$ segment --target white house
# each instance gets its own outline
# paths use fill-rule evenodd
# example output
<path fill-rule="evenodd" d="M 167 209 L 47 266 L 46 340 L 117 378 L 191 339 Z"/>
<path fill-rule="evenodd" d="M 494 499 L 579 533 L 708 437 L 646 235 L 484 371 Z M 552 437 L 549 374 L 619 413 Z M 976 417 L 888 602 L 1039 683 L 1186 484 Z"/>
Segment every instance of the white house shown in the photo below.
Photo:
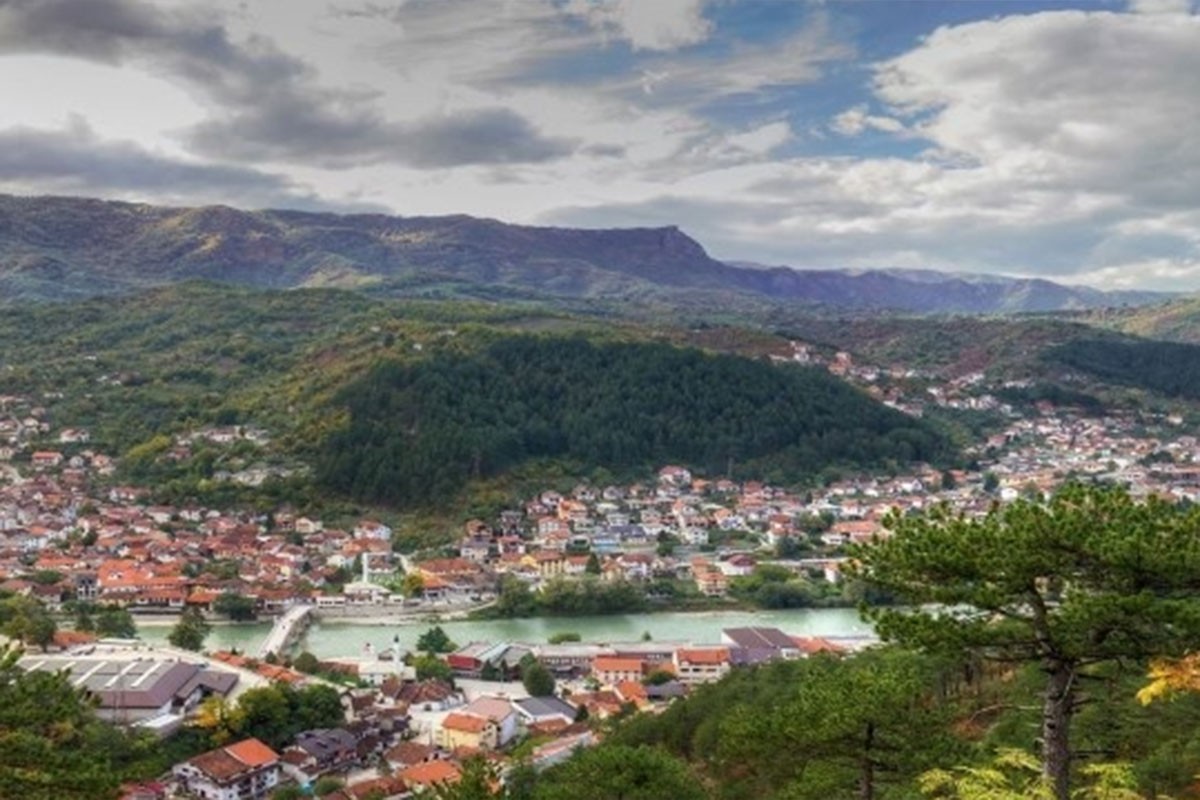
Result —
<path fill-rule="evenodd" d="M 269 796 L 279 782 L 280 764 L 278 755 L 258 739 L 252 738 L 199 755 L 173 767 L 173 774 L 187 793 L 204 800 L 260 800 Z"/>

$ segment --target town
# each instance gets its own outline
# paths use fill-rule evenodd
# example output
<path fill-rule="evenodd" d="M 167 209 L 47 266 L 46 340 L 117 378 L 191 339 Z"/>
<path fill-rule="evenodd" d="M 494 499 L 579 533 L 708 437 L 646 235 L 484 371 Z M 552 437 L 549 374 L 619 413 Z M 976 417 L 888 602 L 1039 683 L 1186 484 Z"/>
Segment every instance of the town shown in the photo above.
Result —
<path fill-rule="evenodd" d="M 243 509 L 154 504 L 152 487 L 121 483 L 116 458 L 93 447 L 87 430 L 52 418 L 42 397 L 0 396 L 0 589 L 8 605 L 3 632 L 25 644 L 24 669 L 70 672 L 73 683 L 95 696 L 104 719 L 166 736 L 195 721 L 212 704 L 264 686 L 335 687 L 343 714 L 340 725 L 297 731 L 287 742 L 238 741 L 179 763 L 165 781 L 128 787 L 127 798 L 285 796 L 289 787 L 337 787 L 324 797 L 401 797 L 459 777 L 468 759 L 483 756 L 502 774 L 519 763 L 542 768 L 597 740 L 597 723 L 640 710 L 653 711 L 741 665 L 843 652 L 864 642 L 795 636 L 771 627 L 729 628 L 715 641 L 556 642 L 445 641 L 420 653 L 391 649 L 320 660 L 300 651 L 310 620 L 386 619 L 418 624 L 438 616 L 502 613 L 514 595 L 537 599 L 570 594 L 564 587 L 619 587 L 639 602 L 614 611 L 853 603 L 846 580 L 847 547 L 888 535 L 888 519 L 943 504 L 964 515 L 982 515 L 996 504 L 1049 492 L 1070 479 L 1099 479 L 1126 484 L 1133 493 L 1194 501 L 1200 489 L 1200 442 L 1177 417 L 1137 411 L 1091 412 L 1041 401 L 1022 411 L 1000 400 L 992 387 L 978 374 L 942 382 L 908 369 L 857 365 L 848 353 L 825 359 L 795 342 L 793 361 L 822 364 L 903 412 L 919 416 L 939 407 L 994 412 L 1005 424 L 967 449 L 970 469 L 920 468 L 891 476 L 839 476 L 801 489 L 697 474 L 680 465 L 663 465 L 649 481 L 538 492 L 492 519 L 467 519 L 441 549 L 399 553 L 394 527 L 374 517 L 337 525 L 282 507 L 261 515 Z M 254 653 L 150 645 L 80 623 L 117 609 L 135 620 L 274 618 L 276 626 Z M 178 435 L 162 457 L 187 460 L 196 441 L 215 446 L 266 443 L 268 431 L 231 425 Z M 253 486 L 288 473 L 274 467 L 253 467 L 219 477 Z M 766 581 L 796 590 L 751 593 Z M 548 675 L 549 685 L 529 686 L 529 674 Z"/>

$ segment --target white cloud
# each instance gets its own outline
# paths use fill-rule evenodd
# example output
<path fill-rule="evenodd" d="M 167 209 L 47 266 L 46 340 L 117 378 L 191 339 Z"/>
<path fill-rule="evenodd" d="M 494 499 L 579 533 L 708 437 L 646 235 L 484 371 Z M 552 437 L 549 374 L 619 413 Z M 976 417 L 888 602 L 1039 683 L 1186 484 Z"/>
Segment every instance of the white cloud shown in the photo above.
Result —
<path fill-rule="evenodd" d="M 1141 14 L 1189 14 L 1193 9 L 1192 0 L 1130 0 L 1129 6 L 1130 11 Z"/>
<path fill-rule="evenodd" d="M 607 35 L 613 35 L 627 40 L 635 50 L 673 50 L 705 41 L 713 29 L 713 24 L 703 16 L 704 0 L 575 0 L 566 7 L 569 13 L 583 17 L 594 28 Z"/>
<path fill-rule="evenodd" d="M 829 65 L 847 61 L 855 56 L 855 48 L 832 32 L 826 14 L 816 13 L 804 26 L 770 44 L 740 42 L 718 57 L 707 54 L 677 54 L 661 56 L 646 69 L 655 79 L 651 85 L 655 94 L 662 98 L 707 101 L 724 96 L 761 93 L 773 89 L 814 83 L 820 79 Z M 646 89 L 643 75 L 638 88 Z"/>
<path fill-rule="evenodd" d="M 729 136 L 728 141 L 730 145 L 737 149 L 752 153 L 763 155 L 767 154 L 791 140 L 793 133 L 789 124 L 784 121 L 777 121 L 740 133 Z"/>
<path fill-rule="evenodd" d="M 834 117 L 830 127 L 836 132 L 844 136 L 856 136 L 869 129 L 890 133 L 898 133 L 904 130 L 903 123 L 894 118 L 869 114 L 866 104 L 860 104 L 844 111 Z"/>

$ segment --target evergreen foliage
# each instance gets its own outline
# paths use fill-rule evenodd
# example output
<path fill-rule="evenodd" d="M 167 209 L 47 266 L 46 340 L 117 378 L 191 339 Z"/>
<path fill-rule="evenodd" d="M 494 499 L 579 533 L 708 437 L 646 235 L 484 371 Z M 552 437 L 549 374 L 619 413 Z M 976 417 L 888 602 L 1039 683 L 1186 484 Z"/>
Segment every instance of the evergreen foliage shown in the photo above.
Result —
<path fill-rule="evenodd" d="M 656 745 L 693 764 L 701 764 L 719 787 L 718 796 L 734 798 L 769 797 L 808 798 L 845 797 L 901 797 L 918 774 L 961 752 L 947 728 L 949 706 L 937 702 L 945 669 L 939 662 L 895 649 L 843 659 L 825 655 L 798 661 L 783 661 L 736 671 L 717 684 L 704 686 L 660 715 L 640 715 L 620 725 L 611 739 L 622 745 Z"/>
<path fill-rule="evenodd" d="M 434 654 L 451 652 L 457 649 L 457 645 L 451 640 L 440 625 L 435 625 L 420 635 L 417 642 L 417 649 L 421 652 Z"/>
<path fill-rule="evenodd" d="M 1073 340 L 1047 351 L 1046 358 L 1090 374 L 1108 383 L 1147 389 L 1167 395 L 1192 399 L 1200 398 L 1200 345 L 1148 340 L 1118 339 L 1111 336 Z"/>
<path fill-rule="evenodd" d="M 947 443 L 930 428 L 880 404 L 819 369 L 780 368 L 738 357 L 714 355 L 660 344 L 595 344 L 582 337 L 512 337 L 501 338 L 480 353 L 447 356 L 411 364 L 385 362 L 341 393 L 350 414 L 349 426 L 329 438 L 317 464 L 318 479 L 326 486 L 359 499 L 406 505 L 427 505 L 455 495 L 469 479 L 496 475 L 533 458 L 565 458 L 617 470 L 645 469 L 680 461 L 715 474 L 733 467 L 735 475 L 773 476 L 785 481 L 806 479 L 828 466 L 882 467 L 919 460 L 934 461 L 950 455 Z"/>
<path fill-rule="evenodd" d="M 206 638 L 211 630 L 211 626 L 204 618 L 201 612 L 195 608 L 189 608 L 184 611 L 179 620 L 168 635 L 168 642 L 173 646 L 192 651 L 200 651 Z"/>
<path fill-rule="evenodd" d="M 249 621 L 257 618 L 255 601 L 251 598 L 239 594 L 235 592 L 226 591 L 221 593 L 213 603 L 213 612 L 225 616 L 234 621 Z"/>
<path fill-rule="evenodd" d="M 1080 684 L 1103 666 L 1153 656 L 1180 656 L 1200 637 L 1200 508 L 1183 509 L 1152 497 L 1142 503 L 1116 488 L 1071 486 L 1046 501 L 1020 501 L 994 509 L 982 519 L 968 519 L 943 508 L 928 516 L 891 518 L 892 536 L 854 550 L 863 578 L 911 605 L 904 608 L 867 610 L 883 638 L 918 648 L 961 655 L 968 652 L 997 661 L 1036 664 L 1044 675 L 1040 729 L 1043 771 L 1059 800 L 1069 797 L 1072 761 L 1071 730 L 1084 692 Z"/>

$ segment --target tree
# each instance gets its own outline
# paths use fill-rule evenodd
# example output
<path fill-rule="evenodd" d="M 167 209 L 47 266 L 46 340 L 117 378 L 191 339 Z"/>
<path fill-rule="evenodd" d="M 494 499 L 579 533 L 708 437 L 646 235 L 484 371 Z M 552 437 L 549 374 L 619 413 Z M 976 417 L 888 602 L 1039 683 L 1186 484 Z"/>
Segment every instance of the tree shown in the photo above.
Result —
<path fill-rule="evenodd" d="M 592 575 L 600 575 L 602 570 L 599 558 L 595 552 L 591 552 L 588 557 L 585 567 L 585 573 Z"/>
<path fill-rule="evenodd" d="M 535 615 L 538 611 L 538 602 L 527 584 L 514 576 L 506 575 L 501 578 L 500 589 L 496 601 L 493 606 L 493 612 L 497 617 L 506 618 L 525 617 Z"/>
<path fill-rule="evenodd" d="M 416 656 L 413 660 L 417 680 L 435 679 L 453 683 L 453 671 L 450 666 L 433 654 L 423 653 Z"/>
<path fill-rule="evenodd" d="M 445 653 L 452 652 L 457 649 L 457 645 L 452 641 L 440 626 L 434 626 L 426 631 L 418 638 L 417 649 L 424 653 Z"/>
<path fill-rule="evenodd" d="M 343 780 L 332 776 L 322 776 L 316 780 L 313 786 L 313 792 L 316 797 L 323 797 L 332 794 L 340 789 L 345 785 Z"/>
<path fill-rule="evenodd" d="M 91 703 L 82 691 L 75 688 L 66 672 L 28 671 L 16 665 L 22 650 L 0 645 L 0 758 L 0 797 L 36 800 L 92 800 L 115 797 L 124 765 L 115 761 L 114 754 L 132 751 L 131 743 L 122 732 L 99 721 Z"/>
<path fill-rule="evenodd" d="M 405 575 L 401 583 L 401 591 L 404 596 L 410 598 L 422 596 L 424 592 L 424 578 L 418 573 L 410 573 Z"/>
<path fill-rule="evenodd" d="M 31 598 L 20 596 L 6 598 L 0 605 L 0 630 L 7 636 L 23 643 L 37 645 L 44 651 L 52 642 L 57 629 L 57 624 L 42 604 Z"/>
<path fill-rule="evenodd" d="M 941 489 L 947 491 L 957 489 L 957 481 L 952 470 L 943 470 L 940 478 Z"/>
<path fill-rule="evenodd" d="M 34 572 L 31 577 L 32 581 L 41 585 L 53 585 L 62 581 L 64 576 L 62 573 L 54 570 L 42 569 Z"/>
<path fill-rule="evenodd" d="M 313 674 L 320 670 L 320 663 L 316 656 L 310 652 L 304 651 L 297 656 L 292 664 L 293 668 L 300 672 L 308 674 Z"/>
<path fill-rule="evenodd" d="M 292 719 L 297 726 L 297 731 L 316 728 L 330 728 L 337 727 L 345 723 L 345 711 L 342 705 L 339 690 L 330 685 L 317 683 L 298 691 L 293 690 L 288 696 Z"/>
<path fill-rule="evenodd" d="M 204 618 L 201 612 L 193 606 L 185 610 L 168 636 L 168 641 L 171 645 L 185 650 L 200 651 L 203 647 L 204 642 L 212 627 Z"/>
<path fill-rule="evenodd" d="M 76 604 L 74 611 L 74 626 L 75 630 L 83 632 L 91 632 L 95 630 L 96 625 L 91 604 L 81 602 Z"/>
<path fill-rule="evenodd" d="M 673 673 L 665 669 L 655 669 L 642 679 L 642 684 L 649 686 L 657 686 L 672 682 L 676 678 Z"/>
<path fill-rule="evenodd" d="M 1153 656 L 1180 656 L 1200 635 L 1200 549 L 1197 545 L 1200 511 L 1182 509 L 1152 497 L 1140 503 L 1118 488 L 1070 486 L 1048 500 L 1022 500 L 994 509 L 981 519 L 968 519 L 943 507 L 927 516 L 890 518 L 893 536 L 853 550 L 861 577 L 907 602 L 909 607 L 865 609 L 883 638 L 932 651 L 970 652 L 996 661 L 1036 663 L 1045 675 L 1041 717 L 1042 769 L 1060 800 L 1069 797 L 1072 758 L 1070 728 L 1081 699 L 1079 683 L 1097 664 Z"/>
<path fill-rule="evenodd" d="M 522 668 L 522 684 L 531 697 L 546 697 L 554 695 L 556 683 L 553 676 L 545 666 L 536 660 Z"/>
<path fill-rule="evenodd" d="M 605 744 L 584 750 L 569 760 L 542 773 L 534 789 L 533 797 L 538 800 L 657 800 L 664 798 L 675 800 L 704 800 L 707 796 L 702 784 L 685 763 L 656 748 Z"/>
<path fill-rule="evenodd" d="M 923 795 L 950 800 L 1054 800 L 1055 794 L 1046 776 L 1039 774 L 1039 762 L 1035 757 L 1021 750 L 1004 749 L 999 752 L 990 765 L 932 770 L 919 777 L 918 784 Z M 1082 771 L 1089 784 L 1071 793 L 1073 800 L 1140 800 L 1145 796 L 1138 791 L 1133 771 L 1127 764 L 1096 763 L 1085 766 Z"/>
<path fill-rule="evenodd" d="M 248 621 L 256 619 L 256 604 L 253 599 L 234 592 L 227 591 L 219 595 L 213 603 L 213 612 L 225 616 L 234 621 Z"/>
<path fill-rule="evenodd" d="M 490 800 L 498 796 L 499 780 L 498 771 L 494 765 L 481 756 L 472 756 L 463 762 L 459 780 L 439 783 L 431 787 L 430 793 L 435 800 Z"/>
<path fill-rule="evenodd" d="M 561 631 L 550 635 L 548 638 L 548 644 L 557 644 L 573 642 L 580 642 L 582 638 L 580 633 L 571 631 Z"/>
<path fill-rule="evenodd" d="M 720 724 L 712 745 L 724 763 L 740 764 L 760 781 L 760 790 L 788 784 L 790 798 L 848 796 L 853 790 L 863 800 L 877 798 L 886 784 L 910 780 L 936 764 L 954 744 L 945 732 L 946 712 L 932 699 L 937 674 L 931 659 L 891 648 L 843 659 L 825 654 L 806 659 L 801 665 L 778 667 L 777 675 L 763 674 L 762 683 L 791 677 L 790 687 L 769 695 L 751 707 L 735 707 Z M 795 754 L 787 759 L 779 759 L 781 753 Z"/>
<path fill-rule="evenodd" d="M 103 606 L 95 612 L 95 632 L 102 637 L 127 638 L 136 638 L 138 634 L 136 623 L 131 613 L 126 609 L 115 606 Z"/>

